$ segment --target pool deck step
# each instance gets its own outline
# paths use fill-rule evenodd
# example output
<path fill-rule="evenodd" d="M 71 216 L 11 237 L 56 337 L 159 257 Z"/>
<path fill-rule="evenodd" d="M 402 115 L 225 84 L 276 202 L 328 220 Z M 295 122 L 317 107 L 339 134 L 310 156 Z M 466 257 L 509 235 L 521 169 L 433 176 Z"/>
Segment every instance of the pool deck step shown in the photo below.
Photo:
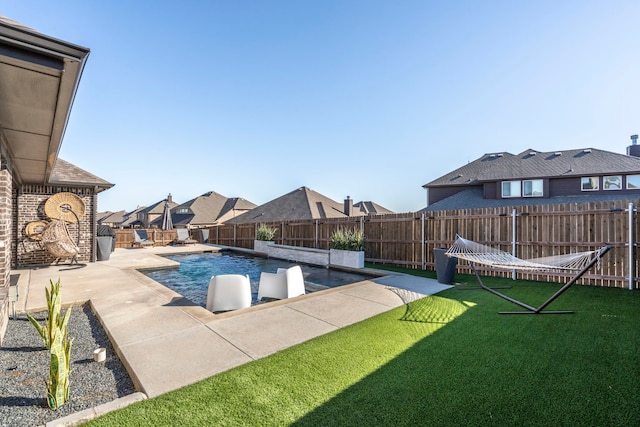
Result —
<path fill-rule="evenodd" d="M 197 244 L 186 247 L 163 247 L 132 249 L 117 249 L 107 261 L 90 263 L 81 268 L 58 266 L 12 270 L 12 274 L 19 274 L 19 300 L 17 305 L 19 313 L 46 310 L 45 290 L 51 280 L 61 279 L 63 304 L 76 304 L 89 302 L 110 338 L 115 350 L 127 369 L 138 391 L 152 397 L 171 391 L 240 365 L 263 357 L 402 305 L 409 300 L 436 293 L 449 287 L 434 280 L 402 275 L 391 275 L 228 313 L 215 314 L 193 304 L 138 272 L 137 268 L 170 266 L 173 262 L 158 254 L 210 251 L 215 247 Z"/>

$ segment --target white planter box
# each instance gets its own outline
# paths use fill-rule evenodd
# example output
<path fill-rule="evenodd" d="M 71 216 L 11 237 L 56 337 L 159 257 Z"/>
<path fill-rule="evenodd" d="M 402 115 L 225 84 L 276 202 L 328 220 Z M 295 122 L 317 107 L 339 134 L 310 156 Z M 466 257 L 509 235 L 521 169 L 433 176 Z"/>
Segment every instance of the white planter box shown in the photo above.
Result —
<path fill-rule="evenodd" d="M 299 247 L 275 244 L 268 246 L 267 256 L 282 259 L 290 261 L 299 262 L 324 266 L 328 266 L 329 262 L 329 251 L 325 250 L 310 248 Z"/>
<path fill-rule="evenodd" d="M 338 266 L 341 266 L 353 268 L 364 268 L 364 251 L 351 251 L 334 249 L 330 249 L 330 264 Z"/>
<path fill-rule="evenodd" d="M 268 254 L 269 250 L 268 247 L 274 244 L 274 242 L 270 241 L 254 240 L 254 250 L 259 253 Z"/>

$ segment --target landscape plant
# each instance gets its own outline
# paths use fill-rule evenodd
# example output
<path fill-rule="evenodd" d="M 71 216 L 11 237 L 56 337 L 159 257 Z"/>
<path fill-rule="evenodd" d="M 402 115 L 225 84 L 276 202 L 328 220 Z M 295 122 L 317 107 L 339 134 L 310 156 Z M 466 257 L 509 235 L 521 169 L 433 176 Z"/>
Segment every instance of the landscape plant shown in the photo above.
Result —
<path fill-rule="evenodd" d="M 270 227 L 264 224 L 260 224 L 257 229 L 256 234 L 256 240 L 265 241 L 273 241 L 278 228 Z"/>
<path fill-rule="evenodd" d="M 348 228 L 338 227 L 331 235 L 330 240 L 332 249 L 355 251 L 363 251 L 365 240 L 363 232 L 358 228 Z"/>
<path fill-rule="evenodd" d="M 70 357 L 72 340 L 68 338 L 67 330 L 72 308 L 68 308 L 63 317 L 61 313 L 61 285 L 59 280 L 55 283 L 50 279 L 50 289 L 45 288 L 47 304 L 47 318 L 43 326 L 28 313 L 27 318 L 39 333 L 46 347 L 49 351 L 50 360 L 49 379 L 47 383 L 47 403 L 51 409 L 56 410 L 68 400 L 69 396 Z"/>

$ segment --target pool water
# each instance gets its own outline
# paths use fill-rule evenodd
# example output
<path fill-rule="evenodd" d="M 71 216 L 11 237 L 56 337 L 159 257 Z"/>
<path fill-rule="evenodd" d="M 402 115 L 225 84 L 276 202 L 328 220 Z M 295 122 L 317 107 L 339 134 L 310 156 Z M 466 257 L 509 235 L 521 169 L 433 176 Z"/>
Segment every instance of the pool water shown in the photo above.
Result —
<path fill-rule="evenodd" d="M 278 268 L 286 268 L 296 265 L 300 265 L 302 269 L 307 293 L 370 279 L 373 276 L 348 272 L 316 266 L 291 262 L 270 258 L 254 257 L 234 252 L 226 252 L 201 253 L 172 255 L 165 255 L 165 257 L 181 264 L 177 267 L 141 270 L 142 273 L 159 283 L 173 290 L 194 303 L 205 308 L 209 281 L 213 275 L 230 274 L 236 274 L 249 275 L 252 293 L 252 304 L 256 304 L 260 275 L 261 271 L 275 273 Z"/>

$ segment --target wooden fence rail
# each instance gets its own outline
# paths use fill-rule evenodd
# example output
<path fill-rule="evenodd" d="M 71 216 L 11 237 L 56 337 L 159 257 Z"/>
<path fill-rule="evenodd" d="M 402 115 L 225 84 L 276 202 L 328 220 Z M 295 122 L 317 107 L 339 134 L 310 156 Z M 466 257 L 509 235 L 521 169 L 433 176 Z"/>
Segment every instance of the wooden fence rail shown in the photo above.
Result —
<path fill-rule="evenodd" d="M 283 221 L 265 224 L 277 229 L 274 242 L 287 245 L 325 249 L 329 249 L 331 234 L 340 227 L 362 228 L 366 239 L 365 256 L 367 261 L 419 269 L 435 269 L 434 249 L 449 247 L 458 235 L 512 253 L 524 259 L 595 249 L 608 244 L 613 248 L 599 263 L 599 269 L 595 269 L 584 276 L 582 283 L 599 286 L 638 289 L 639 265 L 635 249 L 640 238 L 636 208 L 637 200 L 526 206 L 516 208 L 474 209 L 381 215 L 375 216 L 312 220 Z M 257 224 L 229 225 L 210 227 L 208 243 L 220 245 L 252 249 Z M 544 274 L 519 273 L 519 278 L 556 282 L 564 282 L 568 274 L 544 272 Z M 130 247 L 132 235 L 130 230 L 118 230 L 117 247 Z M 477 266 L 481 274 L 511 278 L 512 273 Z M 470 266 L 460 261 L 457 268 L 459 272 L 470 272 Z M 162 235 L 166 241 L 172 235 Z"/>

